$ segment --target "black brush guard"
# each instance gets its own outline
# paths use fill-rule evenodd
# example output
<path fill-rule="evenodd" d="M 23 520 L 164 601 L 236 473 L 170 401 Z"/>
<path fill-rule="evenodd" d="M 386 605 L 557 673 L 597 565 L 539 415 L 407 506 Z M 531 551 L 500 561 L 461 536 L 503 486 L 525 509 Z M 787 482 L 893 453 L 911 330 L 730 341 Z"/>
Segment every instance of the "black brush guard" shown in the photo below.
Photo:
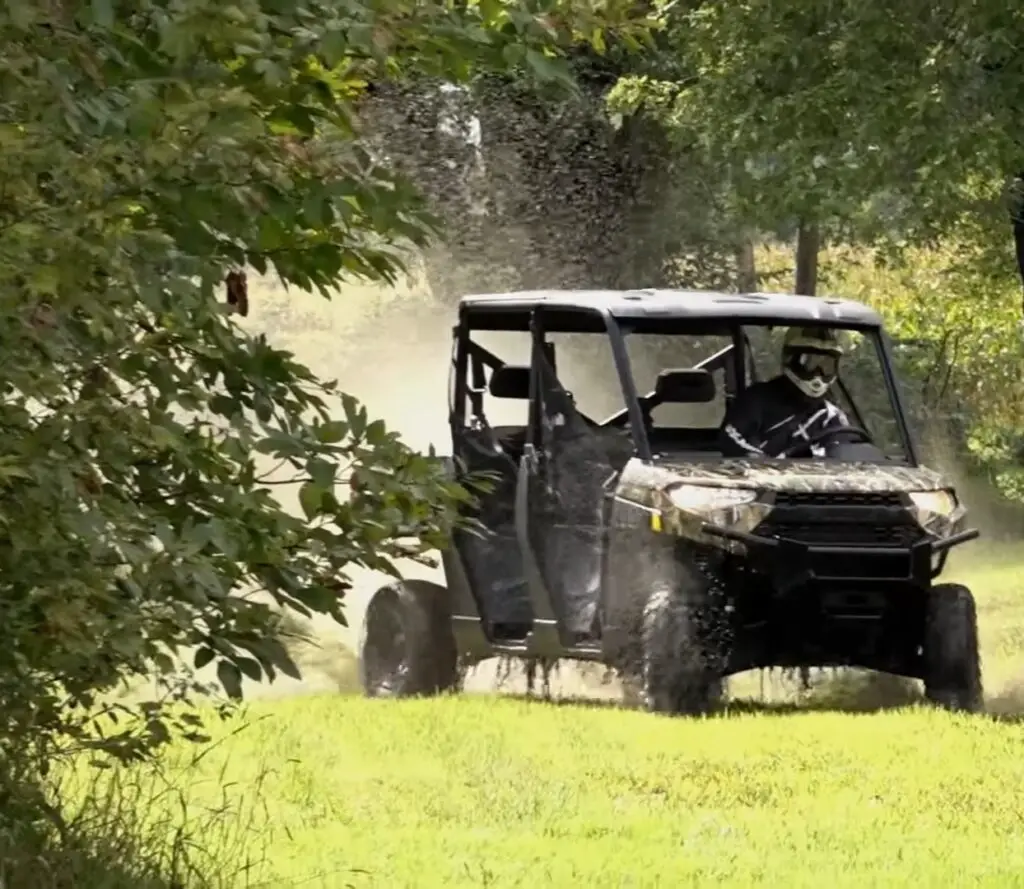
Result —
<path fill-rule="evenodd" d="M 943 571 L 949 550 L 953 547 L 980 537 L 979 529 L 969 529 L 938 540 L 926 537 L 908 546 L 877 546 L 810 543 L 782 536 L 767 536 L 725 528 L 705 523 L 701 528 L 706 535 L 740 543 L 745 546 L 751 566 L 771 577 L 778 591 L 783 593 L 813 581 L 834 581 L 865 586 L 902 580 L 924 588 Z M 830 564 L 848 565 L 854 562 L 863 568 L 861 575 L 846 570 L 831 575 L 826 567 Z"/>

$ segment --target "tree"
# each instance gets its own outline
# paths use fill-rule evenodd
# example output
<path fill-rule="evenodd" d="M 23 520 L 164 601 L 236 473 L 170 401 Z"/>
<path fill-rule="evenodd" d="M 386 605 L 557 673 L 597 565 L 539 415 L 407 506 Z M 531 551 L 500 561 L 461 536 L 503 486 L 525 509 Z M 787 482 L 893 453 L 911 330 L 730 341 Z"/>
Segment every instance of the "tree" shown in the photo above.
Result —
<path fill-rule="evenodd" d="M 1024 67 L 1012 49 L 1024 38 L 1024 17 L 1017 9 L 989 0 L 965 8 L 953 3 L 801 2 L 702 3 L 672 4 L 664 19 L 673 63 L 648 77 L 634 76 L 620 84 L 619 99 L 646 105 L 682 140 L 699 145 L 733 191 L 741 217 L 770 231 L 787 219 L 819 224 L 832 239 L 928 243 L 945 236 L 968 237 L 1005 271 L 1013 271 L 1007 249 L 1007 185 L 1024 161 L 1017 136 Z"/>
<path fill-rule="evenodd" d="M 195 646 L 197 666 L 212 662 L 227 694 L 238 697 L 242 675 L 257 679 L 297 670 L 271 632 L 272 608 L 235 594 L 249 588 L 265 589 L 280 607 L 342 619 L 347 566 L 393 571 L 395 558 L 418 557 L 444 542 L 467 491 L 450 480 L 440 460 L 413 452 L 362 407 L 263 338 L 245 335 L 231 315 L 244 307 L 241 269 L 273 270 L 284 283 L 325 294 L 346 275 L 392 281 L 402 268 L 402 243 L 422 244 L 436 229 L 414 187 L 378 162 L 362 141 L 354 104 L 369 82 L 417 76 L 465 79 L 479 70 L 522 64 L 537 79 L 567 82 L 559 48 L 608 21 L 628 24 L 629 8 L 608 4 L 470 2 L 463 4 L 257 0 L 58 3 L 9 2 L 0 11 L 0 121 L 0 339 L 5 359 L 0 377 L 0 618 L 7 634 L 0 658 L 0 762 L 38 752 L 40 764 L 68 745 L 129 757 L 143 754 L 168 738 L 175 725 L 155 703 L 142 708 L 143 721 L 114 732 L 96 722 L 94 703 L 129 674 L 172 673 L 176 651 Z M 296 473 L 304 518 L 286 513 L 256 469 L 255 454 L 269 455 Z M 220 304 L 217 291 L 229 274 L 232 306 Z M 344 494 L 349 480 L 358 482 L 359 497 Z M 195 716 L 178 726 L 194 737 Z"/>

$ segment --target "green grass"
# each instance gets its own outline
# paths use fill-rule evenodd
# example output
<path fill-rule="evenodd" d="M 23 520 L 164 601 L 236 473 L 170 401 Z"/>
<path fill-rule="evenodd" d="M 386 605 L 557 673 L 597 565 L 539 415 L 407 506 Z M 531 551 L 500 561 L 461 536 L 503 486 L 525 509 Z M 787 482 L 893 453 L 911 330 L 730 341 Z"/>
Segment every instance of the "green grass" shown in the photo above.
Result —
<path fill-rule="evenodd" d="M 163 765 L 189 781 L 189 812 L 221 811 L 230 797 L 244 810 L 231 826 L 222 860 L 250 858 L 243 874 L 236 865 L 219 885 L 281 887 L 471 887 L 886 886 L 1024 886 L 1024 808 L 1017 791 L 1024 782 L 1024 720 L 1016 717 L 1015 680 L 1024 664 L 1024 573 L 1002 552 L 984 551 L 952 572 L 975 586 L 981 604 L 986 673 L 999 716 L 955 716 L 914 705 L 872 714 L 847 711 L 870 704 L 878 686 L 825 683 L 800 706 L 737 702 L 723 715 L 701 720 L 672 719 L 596 704 L 568 704 L 480 695 L 397 702 L 330 694 L 252 703 L 236 723 L 217 727 L 222 740 L 197 763 L 187 747 L 176 748 Z M 214 845 L 221 834 L 206 826 L 204 833 Z"/>
<path fill-rule="evenodd" d="M 753 885 L 803 886 L 1024 885 L 1024 838 L 1017 790 L 1024 779 L 1024 727 L 1012 722 L 954 717 L 926 710 L 854 715 L 832 712 L 751 712 L 699 721 L 673 720 L 605 707 L 571 707 L 512 699 L 476 698 L 394 703 L 318 697 L 255 708 L 269 717 L 246 730 L 196 774 L 196 792 L 214 777 L 245 788 L 260 780 L 267 807 L 258 836 L 266 857 L 250 878 L 267 886 L 463 887 Z"/>

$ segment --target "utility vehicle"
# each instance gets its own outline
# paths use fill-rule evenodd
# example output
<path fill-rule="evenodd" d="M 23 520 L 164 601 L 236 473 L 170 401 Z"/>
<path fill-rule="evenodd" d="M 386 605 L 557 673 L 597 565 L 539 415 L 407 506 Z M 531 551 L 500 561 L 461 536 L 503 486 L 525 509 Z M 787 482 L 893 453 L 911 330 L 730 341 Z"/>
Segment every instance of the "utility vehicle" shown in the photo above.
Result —
<path fill-rule="evenodd" d="M 369 696 L 429 695 L 459 688 L 460 669 L 498 655 L 602 662 L 620 673 L 653 712 L 700 713 L 714 706 L 727 676 L 754 668 L 853 666 L 923 679 L 927 699 L 950 709 L 978 710 L 982 701 L 975 604 L 968 588 L 937 581 L 952 547 L 977 537 L 953 488 L 938 472 L 921 465 L 893 365 L 894 348 L 876 311 L 855 301 L 790 295 L 639 290 L 635 291 L 553 291 L 467 296 L 460 301 L 454 333 L 449 400 L 453 473 L 488 471 L 500 479 L 473 509 L 481 530 L 459 530 L 442 556 L 446 585 L 411 580 L 382 587 L 367 605 L 360 647 L 362 682 Z M 810 446 L 778 458 L 726 459 L 719 449 L 719 426 L 728 404 L 746 387 L 779 372 L 778 339 L 793 325 L 830 327 L 848 344 L 831 395 L 853 422 Z M 615 409 L 603 418 L 588 415 L 558 369 L 567 348 L 575 359 L 578 392 L 607 370 Z M 505 360 L 480 342 L 496 332 L 515 333 L 525 344 L 518 361 Z M 488 415 L 506 400 L 519 401 L 519 425 L 493 425 Z M 649 389 L 638 384 L 641 369 L 652 377 Z"/>

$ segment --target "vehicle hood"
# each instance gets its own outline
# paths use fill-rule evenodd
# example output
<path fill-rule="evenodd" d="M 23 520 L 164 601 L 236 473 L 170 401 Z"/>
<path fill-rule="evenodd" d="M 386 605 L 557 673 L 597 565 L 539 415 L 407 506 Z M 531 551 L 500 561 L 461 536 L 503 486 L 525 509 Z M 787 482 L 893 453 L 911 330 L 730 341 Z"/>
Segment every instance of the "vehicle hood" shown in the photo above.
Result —
<path fill-rule="evenodd" d="M 674 461 L 669 458 L 659 460 L 654 464 L 643 464 L 638 461 L 626 469 L 621 480 L 622 491 L 664 490 L 686 483 L 729 488 L 747 488 L 765 491 L 904 492 L 938 490 L 949 485 L 939 473 L 927 468 L 885 464 L 812 460 L 760 460 L 732 459 L 702 462 Z"/>

